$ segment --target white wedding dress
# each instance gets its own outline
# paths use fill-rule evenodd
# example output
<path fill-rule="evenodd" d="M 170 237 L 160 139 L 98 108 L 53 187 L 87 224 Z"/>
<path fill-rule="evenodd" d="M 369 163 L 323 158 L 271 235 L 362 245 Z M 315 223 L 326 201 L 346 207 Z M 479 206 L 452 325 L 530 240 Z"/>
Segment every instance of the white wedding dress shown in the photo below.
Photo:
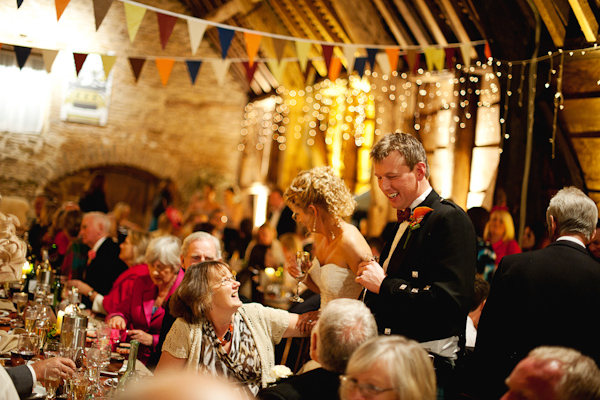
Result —
<path fill-rule="evenodd" d="M 340 267 L 334 264 L 326 264 L 321 266 L 319 260 L 315 257 L 309 272 L 312 279 L 319 288 L 321 297 L 321 303 L 320 308 L 323 309 L 329 301 L 339 298 L 343 298 L 358 299 L 363 287 L 359 284 L 355 282 L 356 275 L 350 269 Z"/>

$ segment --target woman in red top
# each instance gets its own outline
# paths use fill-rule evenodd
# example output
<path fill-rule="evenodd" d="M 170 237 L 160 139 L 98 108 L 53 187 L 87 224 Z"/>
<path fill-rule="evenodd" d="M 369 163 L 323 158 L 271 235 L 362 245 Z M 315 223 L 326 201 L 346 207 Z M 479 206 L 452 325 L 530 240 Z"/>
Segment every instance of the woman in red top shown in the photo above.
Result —
<path fill-rule="evenodd" d="M 490 242 L 496 255 L 496 267 L 502 258 L 507 255 L 521 253 L 521 250 L 518 244 L 514 239 L 515 235 L 515 230 L 513 220 L 509 212 L 503 209 L 496 209 L 491 212 L 489 221 L 487 223 L 484 230 L 484 239 Z"/>

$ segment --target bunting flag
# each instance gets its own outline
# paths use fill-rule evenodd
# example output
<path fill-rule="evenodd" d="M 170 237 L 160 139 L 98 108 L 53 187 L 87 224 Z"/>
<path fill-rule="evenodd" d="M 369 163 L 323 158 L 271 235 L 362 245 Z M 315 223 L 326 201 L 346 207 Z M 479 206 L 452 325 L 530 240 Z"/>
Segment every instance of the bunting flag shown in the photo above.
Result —
<path fill-rule="evenodd" d="M 51 69 L 58 52 L 57 50 L 48 50 L 43 49 L 42 51 L 41 49 L 44 65 L 46 70 L 49 74 L 51 71 Z"/>
<path fill-rule="evenodd" d="M 329 45 L 321 45 L 322 49 L 322 53 L 325 63 L 326 69 L 329 73 L 331 63 L 331 59 L 333 54 L 333 46 Z"/>
<path fill-rule="evenodd" d="M 17 8 L 20 8 L 21 4 L 22 6 L 23 1 L 24 0 L 17 0 Z"/>
<path fill-rule="evenodd" d="M 112 4 L 113 0 L 93 0 L 94 14 L 95 17 L 96 31 L 98 30 Z"/>
<path fill-rule="evenodd" d="M 136 83 L 137 83 L 143 67 L 147 59 L 143 58 L 129 58 L 129 60 L 135 79 Z"/>
<path fill-rule="evenodd" d="M 192 85 L 194 85 L 199 71 L 202 63 L 202 61 L 200 61 L 186 60 L 187 69 L 191 79 Z"/>
<path fill-rule="evenodd" d="M 192 55 L 195 55 L 203 38 L 207 25 L 207 24 L 201 21 L 196 20 L 188 19 L 188 28 L 190 39 Z"/>
<path fill-rule="evenodd" d="M 471 44 L 462 44 L 460 48 L 464 66 L 468 67 L 470 66 L 471 58 Z"/>
<path fill-rule="evenodd" d="M 250 65 L 249 62 L 242 62 L 243 65 L 246 71 L 247 78 L 249 85 L 252 81 L 257 68 L 257 63 Z"/>
<path fill-rule="evenodd" d="M 455 60 L 456 56 L 456 52 L 455 48 L 446 48 L 445 51 L 446 64 L 446 68 L 450 71 L 454 69 L 456 62 Z"/>
<path fill-rule="evenodd" d="M 223 59 L 210 59 L 213 69 L 214 73 L 218 83 L 218 86 L 221 87 L 224 85 L 227 74 L 231 64 L 231 60 Z"/>
<path fill-rule="evenodd" d="M 392 70 L 389 58 L 387 54 L 383 53 L 378 53 L 376 56 L 376 63 L 380 66 L 382 74 L 391 77 L 391 72 Z"/>
<path fill-rule="evenodd" d="M 84 63 L 87 58 L 88 54 L 80 53 L 73 53 L 74 62 L 75 62 L 76 73 L 77 77 Z"/>
<path fill-rule="evenodd" d="M 492 54 L 491 49 L 488 42 L 486 42 L 485 45 L 484 52 L 486 59 L 486 61 L 492 58 Z"/>
<path fill-rule="evenodd" d="M 254 59 L 258 51 L 259 47 L 262 37 L 261 35 L 244 32 L 244 36 L 245 40 L 247 53 L 249 61 L 248 62 L 250 69 L 254 64 Z"/>
<path fill-rule="evenodd" d="M 280 62 L 283 57 L 286 44 L 287 44 L 287 40 L 273 38 L 272 40 L 275 53 L 278 60 Z"/>
<path fill-rule="evenodd" d="M 175 60 L 170 58 L 156 58 L 155 61 L 163 87 L 167 85 L 170 75 L 171 75 Z"/>
<path fill-rule="evenodd" d="M 393 48 L 389 48 L 385 50 L 387 55 L 390 67 L 391 72 L 396 71 L 397 71 L 399 57 L 400 49 Z M 389 73 L 388 76 L 392 76 Z"/>
<path fill-rule="evenodd" d="M 19 68 L 22 69 L 26 62 L 30 54 L 32 49 L 28 47 L 14 46 L 13 45 Z"/>
<path fill-rule="evenodd" d="M 367 57 L 355 57 L 354 69 L 358 74 L 361 79 L 363 78 L 365 68 L 367 60 Z"/>
<path fill-rule="evenodd" d="M 128 31 L 131 43 L 133 43 L 146 11 L 146 8 L 133 5 L 129 3 L 123 3 L 124 7 Z"/>
<path fill-rule="evenodd" d="M 329 72 L 328 77 L 331 81 L 335 81 L 339 76 L 341 71 L 342 66 L 341 59 L 337 57 L 332 57 L 331 59 L 330 66 L 328 72 Z"/>
<path fill-rule="evenodd" d="M 355 57 L 356 53 L 358 49 L 358 46 L 355 46 L 351 45 L 349 46 L 343 46 L 343 50 L 344 56 L 347 62 L 346 71 L 347 69 L 348 74 L 351 74 L 354 69 Z"/>
<path fill-rule="evenodd" d="M 367 48 L 367 60 L 369 63 L 371 67 L 371 71 L 374 71 L 375 67 L 375 62 L 376 56 L 378 52 L 378 49 L 376 49 L 370 48 L 372 49 Z"/>
<path fill-rule="evenodd" d="M 156 12 L 158 22 L 160 37 L 162 48 L 164 50 L 172 33 L 178 18 L 173 16 L 160 13 Z"/>
<path fill-rule="evenodd" d="M 408 49 L 410 50 L 407 50 L 405 56 L 404 56 L 408 66 L 409 72 L 416 71 L 417 68 L 418 70 L 418 66 L 417 59 L 418 55 L 417 50 L 412 49 Z"/>
<path fill-rule="evenodd" d="M 69 4 L 70 0 L 55 0 L 55 5 L 57 16 L 57 21 L 59 21 L 64 11 L 68 4 Z"/>
<path fill-rule="evenodd" d="M 116 61 L 117 57 L 115 56 L 105 55 L 101 55 L 101 58 L 104 70 L 105 76 L 106 81 Z"/>
<path fill-rule="evenodd" d="M 218 27 L 218 31 L 220 42 L 221 47 L 222 59 L 225 59 L 227 55 L 229 48 L 235 32 L 234 30 L 226 29 Z"/>
<path fill-rule="evenodd" d="M 482 62 L 487 62 L 487 59 L 485 55 L 485 44 L 483 44 L 475 46 L 476 53 L 477 51 L 478 59 Z"/>
<path fill-rule="evenodd" d="M 281 84 L 282 86 L 283 78 L 283 74 L 287 65 L 287 62 L 285 61 L 278 62 L 274 61 L 267 61 L 267 64 L 270 71 L 273 76 L 280 86 Z"/>
<path fill-rule="evenodd" d="M 427 70 L 432 72 L 434 69 L 443 70 L 444 66 L 445 57 L 445 53 L 443 49 L 433 48 L 429 47 L 424 49 L 424 52 L 426 60 Z"/>
<path fill-rule="evenodd" d="M 302 71 L 303 73 L 306 69 L 307 64 L 308 60 L 308 54 L 311 48 L 312 44 L 311 42 L 299 41 L 295 41 L 297 57 Z"/>

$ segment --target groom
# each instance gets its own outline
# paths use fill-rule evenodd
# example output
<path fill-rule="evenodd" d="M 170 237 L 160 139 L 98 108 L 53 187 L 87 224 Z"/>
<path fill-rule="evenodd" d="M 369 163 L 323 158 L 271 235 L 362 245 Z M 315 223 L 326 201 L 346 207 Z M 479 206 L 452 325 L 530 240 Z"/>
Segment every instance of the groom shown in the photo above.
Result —
<path fill-rule="evenodd" d="M 375 316 L 380 334 L 399 334 L 418 341 L 433 356 L 439 386 L 443 387 L 451 378 L 457 356 L 459 338 L 464 332 L 473 292 L 476 266 L 476 237 L 473 226 L 465 212 L 455 204 L 440 197 L 431 187 L 429 181 L 429 167 L 424 147 L 418 140 L 409 134 L 393 133 L 382 138 L 373 148 L 370 155 L 374 165 L 374 172 L 380 188 L 398 212 L 399 222 L 386 243 L 380 258 L 381 265 L 371 259 L 360 263 L 356 281 L 366 288 L 365 302 Z"/>

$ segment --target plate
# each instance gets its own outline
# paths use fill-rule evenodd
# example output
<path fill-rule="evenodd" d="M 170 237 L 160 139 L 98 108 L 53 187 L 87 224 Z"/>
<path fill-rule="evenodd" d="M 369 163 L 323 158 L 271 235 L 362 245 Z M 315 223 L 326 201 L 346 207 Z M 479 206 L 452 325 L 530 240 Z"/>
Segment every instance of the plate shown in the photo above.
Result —
<path fill-rule="evenodd" d="M 0 310 L 0 317 L 5 317 L 9 315 L 11 313 L 8 311 L 4 310 Z"/>

